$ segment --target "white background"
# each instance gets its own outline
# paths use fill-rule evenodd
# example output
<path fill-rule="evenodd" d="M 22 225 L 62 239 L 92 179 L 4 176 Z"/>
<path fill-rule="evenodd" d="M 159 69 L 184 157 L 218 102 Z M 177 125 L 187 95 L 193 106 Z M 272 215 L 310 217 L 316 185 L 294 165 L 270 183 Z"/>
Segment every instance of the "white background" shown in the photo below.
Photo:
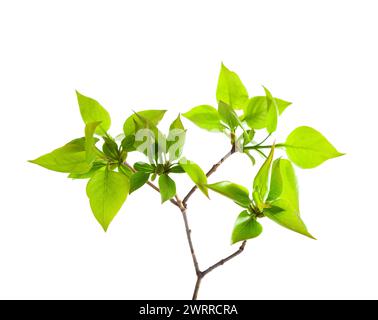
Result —
<path fill-rule="evenodd" d="M 376 1 L 96 1 L 10 1 L 0 0 L 0 102 L 1 114 L 0 289 L 0 298 L 98 298 L 133 299 L 142 298 L 185 299 L 191 297 L 195 279 L 180 212 L 168 203 L 161 206 L 159 195 L 146 187 L 129 198 L 107 233 L 103 232 L 91 213 L 85 193 L 85 181 L 74 181 L 26 162 L 83 134 L 83 125 L 78 110 L 74 89 L 96 98 L 110 111 L 113 121 L 112 134 L 120 133 L 123 122 L 133 109 L 154 108 L 169 108 L 164 128 L 181 112 L 199 104 L 214 104 L 216 83 L 221 61 L 240 75 L 251 95 L 263 94 L 261 84 L 267 86 L 274 95 L 294 102 L 280 119 L 277 141 L 282 141 L 291 130 L 300 125 L 310 125 L 321 131 L 346 156 L 328 162 L 313 170 L 297 170 L 300 186 L 302 216 L 310 230 L 319 240 L 313 241 L 264 220 L 264 234 L 249 243 L 244 254 L 210 275 L 204 280 L 200 295 L 204 299 L 295 299 L 378 298 L 378 245 L 377 174 L 377 116 L 378 26 Z M 197 192 L 189 204 L 189 216 L 201 266 L 205 267 L 235 250 L 228 244 L 233 224 L 240 209 L 230 201 L 213 193 L 210 202 Z M 203 131 L 185 121 L 189 131 L 185 154 L 206 170 L 229 150 L 225 137 Z M 227 179 L 250 187 L 256 170 L 244 156 L 236 155 L 211 178 L 212 182 Z M 181 196 L 192 186 L 189 180 L 183 177 L 178 179 Z"/>

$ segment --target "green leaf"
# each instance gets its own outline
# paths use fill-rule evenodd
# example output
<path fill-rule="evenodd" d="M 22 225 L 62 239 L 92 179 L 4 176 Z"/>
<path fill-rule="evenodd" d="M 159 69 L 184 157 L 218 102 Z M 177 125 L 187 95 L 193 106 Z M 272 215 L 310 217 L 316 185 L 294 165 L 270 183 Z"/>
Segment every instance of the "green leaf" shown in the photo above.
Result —
<path fill-rule="evenodd" d="M 242 241 L 254 238 L 258 236 L 262 233 L 263 229 L 260 223 L 256 221 L 256 219 L 249 214 L 247 210 L 243 210 L 240 214 L 237 219 L 233 230 L 232 237 L 232 244 Z"/>
<path fill-rule="evenodd" d="M 179 165 L 175 165 L 171 167 L 170 166 L 169 171 L 171 173 L 185 173 L 185 170 Z"/>
<path fill-rule="evenodd" d="M 266 97 L 261 96 L 257 96 L 250 99 L 248 104 L 245 110 L 244 117 L 244 119 L 247 123 L 250 128 L 259 129 L 265 128 L 267 124 L 267 102 Z"/>
<path fill-rule="evenodd" d="M 93 122 L 91 123 L 87 123 L 85 127 L 85 142 L 86 158 L 88 162 L 92 162 L 95 158 L 96 156 L 95 147 L 96 139 L 94 138 L 94 134 L 96 130 L 96 128 L 102 123 L 100 122 Z"/>
<path fill-rule="evenodd" d="M 344 155 L 343 153 L 338 152 L 332 144 L 318 131 L 308 126 L 301 126 L 292 131 L 288 137 L 284 145 L 286 148 L 286 152 L 290 160 L 294 162 L 298 166 L 302 168 L 313 168 L 321 164 L 326 160 Z"/>
<path fill-rule="evenodd" d="M 101 124 L 97 127 L 95 132 L 100 135 L 104 134 L 110 129 L 111 121 L 109 113 L 103 108 L 99 102 L 89 97 L 83 95 L 77 91 L 76 92 L 81 115 L 83 120 L 85 124 L 97 122 L 101 122 Z"/>
<path fill-rule="evenodd" d="M 284 112 L 286 108 L 292 104 L 292 103 L 278 98 L 274 98 L 276 102 L 278 108 L 279 114 L 280 115 Z"/>
<path fill-rule="evenodd" d="M 121 145 L 123 150 L 128 152 L 135 151 L 135 146 L 134 148 L 135 140 L 135 135 L 130 135 L 128 136 L 127 136 L 122 140 Z"/>
<path fill-rule="evenodd" d="M 269 191 L 269 181 L 271 169 L 274 153 L 274 144 L 272 147 L 269 155 L 259 170 L 254 179 L 253 186 L 253 190 L 254 190 L 253 194 L 254 200 L 259 203 L 257 203 L 261 210 L 261 203 L 262 205 L 265 201 Z"/>
<path fill-rule="evenodd" d="M 268 133 L 271 133 L 275 131 L 277 127 L 278 117 L 278 107 L 276 101 L 268 89 L 264 87 L 265 93 L 266 93 L 267 105 L 267 129 Z"/>
<path fill-rule="evenodd" d="M 231 199 L 239 205 L 243 207 L 249 207 L 251 201 L 249 197 L 249 193 L 248 189 L 240 185 L 227 181 L 222 181 L 212 184 L 207 184 L 206 186 L 210 189 L 222 195 Z"/>
<path fill-rule="evenodd" d="M 134 169 L 138 171 L 149 173 L 155 172 L 154 167 L 147 163 L 143 162 L 136 162 L 134 165 Z"/>
<path fill-rule="evenodd" d="M 247 130 L 244 132 L 243 133 L 243 146 L 247 145 L 249 143 L 253 140 L 255 133 L 255 132 L 252 128 L 251 130 Z"/>
<path fill-rule="evenodd" d="M 162 174 L 159 178 L 158 182 L 161 196 L 162 203 L 174 197 L 176 193 L 176 185 L 174 181 L 166 174 Z"/>
<path fill-rule="evenodd" d="M 297 182 L 293 166 L 289 160 L 283 159 L 276 159 L 273 164 L 270 190 L 267 201 L 272 207 L 263 210 L 264 215 L 282 226 L 311 238 L 314 238 L 308 231 L 300 216 Z"/>
<path fill-rule="evenodd" d="M 120 155 L 117 143 L 111 138 L 108 136 L 104 136 L 103 138 L 105 143 L 104 143 L 102 147 L 103 151 L 107 156 L 116 161 L 118 161 L 120 157 Z"/>
<path fill-rule="evenodd" d="M 126 165 L 122 163 L 118 165 L 118 171 L 123 174 L 127 177 L 130 178 L 133 173 L 134 175 L 134 172 Z"/>
<path fill-rule="evenodd" d="M 102 162 L 94 162 L 92 166 L 88 172 L 84 173 L 70 173 L 68 177 L 68 178 L 75 179 L 87 179 L 92 177 L 99 169 L 104 168 L 104 167 L 106 164 Z"/>
<path fill-rule="evenodd" d="M 243 120 L 246 121 L 249 127 L 255 129 L 262 129 L 267 127 L 268 105 L 266 96 L 255 96 L 249 100 L 249 102 L 245 110 Z M 291 103 L 284 100 L 278 98 L 274 98 L 278 109 L 280 115 Z"/>
<path fill-rule="evenodd" d="M 152 125 L 157 126 L 164 116 L 166 112 L 166 110 L 143 110 L 145 111 L 140 111 L 135 114 L 134 114 L 127 119 L 124 124 L 123 130 L 126 137 L 131 135 L 135 135 L 136 131 L 135 125 L 134 121 L 140 121 L 138 115 L 144 119 L 148 120 Z"/>
<path fill-rule="evenodd" d="M 85 147 L 85 138 L 81 138 L 73 140 L 62 147 L 57 149 L 34 160 L 30 160 L 29 162 L 39 165 L 47 169 L 59 172 L 68 173 L 84 173 L 88 172 L 91 168 L 91 164 L 87 162 Z"/>
<path fill-rule="evenodd" d="M 208 105 L 201 105 L 191 109 L 191 110 L 183 114 L 183 116 L 192 122 L 199 127 L 206 130 L 211 131 L 217 131 L 221 132 L 224 131 L 225 127 L 221 122 L 221 120 L 217 110 L 213 107 Z"/>
<path fill-rule="evenodd" d="M 172 161 L 176 160 L 181 157 L 183 151 L 183 147 L 185 142 L 186 135 L 186 131 L 184 127 L 180 118 L 179 114 L 178 117 L 174 120 L 170 126 L 169 131 L 169 133 L 167 139 L 167 150 L 169 154 L 169 158 L 171 162 Z"/>
<path fill-rule="evenodd" d="M 135 138 L 135 146 L 137 150 L 143 153 L 148 157 L 150 162 L 153 163 L 153 161 L 158 162 L 163 161 L 162 155 L 166 153 L 166 138 L 164 134 L 160 132 L 160 131 L 154 123 L 148 119 L 143 117 L 140 113 L 135 113 L 136 118 L 133 119 L 136 133 Z"/>
<path fill-rule="evenodd" d="M 239 77 L 235 72 L 231 71 L 222 63 L 219 77 L 218 82 L 216 96 L 218 102 L 222 101 L 230 105 L 234 109 L 242 109 L 246 106 L 249 97 L 246 89 Z"/>
<path fill-rule="evenodd" d="M 207 178 L 205 174 L 201 168 L 195 163 L 186 159 L 187 158 L 183 158 L 181 159 L 180 159 L 179 163 L 182 168 L 197 186 L 205 195 L 207 198 L 208 196 L 208 190 L 206 186 L 207 182 Z"/>
<path fill-rule="evenodd" d="M 105 231 L 107 230 L 109 225 L 122 206 L 126 199 L 129 192 L 129 186 L 130 188 L 129 179 L 123 174 L 118 172 L 110 171 L 106 167 L 105 170 L 98 171 L 89 181 L 87 185 L 87 194 L 89 198 L 91 207 L 95 217 Z"/>
<path fill-rule="evenodd" d="M 237 125 L 241 124 L 241 123 L 234 109 L 232 109 L 230 105 L 222 101 L 219 101 L 218 108 L 218 112 L 220 116 L 222 121 L 228 125 L 232 132 L 233 131 L 239 126 Z"/>
<path fill-rule="evenodd" d="M 130 190 L 129 192 L 130 194 L 140 188 L 148 181 L 150 174 L 145 172 L 139 171 L 141 172 L 137 172 L 131 175 L 130 180 Z"/>

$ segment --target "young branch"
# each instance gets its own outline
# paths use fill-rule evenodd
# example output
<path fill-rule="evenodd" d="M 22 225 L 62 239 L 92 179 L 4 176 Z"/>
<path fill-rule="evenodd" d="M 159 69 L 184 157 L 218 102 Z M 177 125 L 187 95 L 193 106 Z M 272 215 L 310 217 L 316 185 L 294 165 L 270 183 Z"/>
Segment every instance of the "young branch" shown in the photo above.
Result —
<path fill-rule="evenodd" d="M 214 172 L 216 172 L 220 165 L 226 160 L 233 154 L 236 152 L 235 146 L 233 146 L 231 150 L 220 160 L 215 164 L 212 167 L 206 174 L 207 177 L 211 176 Z M 187 206 L 187 202 L 192 195 L 192 194 L 199 188 L 195 185 L 188 193 L 184 198 L 182 202 L 185 207 Z"/>
<path fill-rule="evenodd" d="M 215 269 L 223 265 L 227 262 L 231 260 L 241 254 L 244 250 L 247 243 L 247 241 L 243 241 L 243 242 L 239 249 L 235 252 L 229 256 L 223 259 L 211 266 L 209 268 L 202 272 L 202 277 L 206 276 L 209 273 Z"/>
<path fill-rule="evenodd" d="M 186 207 L 184 206 L 182 201 L 181 201 L 177 195 L 176 194 L 175 198 L 182 215 L 184 222 L 187 238 L 187 239 L 191 253 L 192 258 L 196 273 L 196 274 L 198 278 L 201 274 L 198 261 L 196 255 L 193 244 L 191 236 L 191 231 L 187 217 Z"/>
<path fill-rule="evenodd" d="M 219 267 L 241 254 L 244 251 L 247 241 L 244 241 L 238 250 L 229 256 L 221 260 L 208 268 L 204 271 L 203 271 L 199 273 L 201 274 L 197 275 L 197 279 L 192 299 L 197 300 L 200 287 L 202 280 L 206 275 L 214 270 Z"/>

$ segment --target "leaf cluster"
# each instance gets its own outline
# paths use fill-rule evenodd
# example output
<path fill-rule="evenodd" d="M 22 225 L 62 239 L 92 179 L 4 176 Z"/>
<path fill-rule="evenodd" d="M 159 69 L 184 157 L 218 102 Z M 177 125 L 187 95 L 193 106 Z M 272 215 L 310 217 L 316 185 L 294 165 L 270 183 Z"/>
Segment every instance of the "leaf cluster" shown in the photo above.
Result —
<path fill-rule="evenodd" d="M 255 154 L 263 157 L 263 161 L 251 183 L 250 189 L 230 181 L 224 181 L 209 183 L 204 171 L 194 162 L 182 155 L 187 132 L 179 114 L 172 122 L 166 135 L 159 128 L 159 124 L 165 115 L 167 110 L 145 110 L 134 112 L 125 120 L 122 133 L 114 137 L 109 134 L 111 123 L 110 115 L 98 101 L 76 92 L 80 113 L 84 123 L 83 136 L 70 141 L 63 146 L 34 160 L 30 161 L 47 169 L 68 174 L 69 179 L 88 179 L 86 191 L 93 214 L 105 231 L 121 208 L 129 195 L 146 185 L 157 181 L 162 203 L 176 198 L 176 184 L 174 178 L 176 174 L 186 174 L 205 196 L 209 198 L 209 189 L 234 201 L 242 210 L 236 220 L 232 234 L 232 244 L 259 236 L 263 230 L 259 219 L 267 218 L 286 228 L 312 238 L 300 215 L 298 188 L 293 164 L 304 169 L 313 168 L 332 158 L 342 155 L 321 133 L 311 127 L 301 126 L 294 129 L 283 142 L 277 143 L 272 140 L 279 123 L 279 117 L 292 103 L 273 96 L 267 88 L 263 87 L 264 95 L 250 96 L 246 88 L 237 74 L 222 63 L 216 93 L 216 107 L 207 104 L 196 106 L 181 115 L 202 129 L 227 135 L 232 146 L 232 153 L 238 152 L 247 156 L 256 164 Z M 130 164 L 127 160 L 131 151 L 144 155 L 144 160 Z M 265 132 L 266 138 L 261 141 L 255 141 L 257 131 Z M 286 157 L 276 157 L 277 149 L 285 150 Z"/>

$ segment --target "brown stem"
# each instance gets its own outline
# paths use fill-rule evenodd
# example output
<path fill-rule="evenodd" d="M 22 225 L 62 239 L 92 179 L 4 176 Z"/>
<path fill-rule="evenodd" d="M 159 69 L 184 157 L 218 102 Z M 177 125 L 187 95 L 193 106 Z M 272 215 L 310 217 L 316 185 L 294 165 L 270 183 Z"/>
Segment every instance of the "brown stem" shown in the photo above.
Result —
<path fill-rule="evenodd" d="M 226 160 L 233 154 L 235 153 L 236 149 L 235 150 L 235 145 L 233 145 L 232 149 L 219 161 L 211 167 L 211 168 L 206 174 L 207 177 L 211 176 L 214 172 L 216 172 L 220 165 Z M 187 202 L 194 192 L 198 189 L 197 185 L 195 185 L 188 193 L 184 198 L 182 202 L 186 208 Z"/>
<path fill-rule="evenodd" d="M 191 235 L 191 231 L 187 217 L 186 207 L 185 207 L 180 199 L 179 199 L 177 195 L 176 194 L 175 198 L 182 215 L 184 222 L 187 238 L 187 239 L 191 253 L 191 254 L 197 277 L 198 277 L 202 274 L 201 273 L 193 244 L 192 238 Z"/>
<path fill-rule="evenodd" d="M 206 276 L 209 273 L 215 269 L 223 265 L 227 262 L 231 260 L 239 255 L 244 251 L 247 241 L 243 241 L 243 242 L 239 249 L 235 252 L 229 256 L 223 259 L 211 266 L 209 268 L 202 272 L 202 277 Z"/>
<path fill-rule="evenodd" d="M 198 299 L 198 295 L 200 287 L 203 277 L 201 276 L 197 276 L 197 280 L 195 286 L 194 292 L 192 298 L 192 300 L 196 300 Z"/>
<path fill-rule="evenodd" d="M 219 261 L 202 272 L 200 269 L 198 261 L 194 247 L 191 234 L 191 230 L 189 224 L 187 216 L 187 202 L 191 196 L 196 190 L 198 186 L 194 186 L 189 192 L 186 196 L 182 202 L 176 194 L 175 199 L 177 200 L 171 199 L 171 203 L 178 207 L 181 211 L 184 222 L 187 239 L 189 246 L 197 278 L 193 295 L 192 299 L 197 300 L 202 280 L 206 275 L 214 270 L 219 267 L 223 265 L 243 252 L 246 245 L 246 241 L 244 241 L 238 250 L 229 256 Z M 211 169 L 207 172 L 206 176 L 208 177 L 216 171 L 221 164 L 235 152 L 235 145 L 233 145 L 232 149 L 217 163 L 213 165 Z M 160 193 L 160 189 L 151 182 L 146 183 L 156 191 Z M 125 161 L 124 165 L 134 172 L 137 171 Z"/>
<path fill-rule="evenodd" d="M 229 256 L 219 261 L 213 265 L 208 268 L 204 271 L 197 273 L 197 279 L 194 290 L 192 300 L 197 300 L 202 280 L 205 276 L 217 268 L 223 265 L 234 258 L 241 254 L 244 251 L 247 241 L 243 241 L 243 242 L 239 249 L 235 252 Z"/>

